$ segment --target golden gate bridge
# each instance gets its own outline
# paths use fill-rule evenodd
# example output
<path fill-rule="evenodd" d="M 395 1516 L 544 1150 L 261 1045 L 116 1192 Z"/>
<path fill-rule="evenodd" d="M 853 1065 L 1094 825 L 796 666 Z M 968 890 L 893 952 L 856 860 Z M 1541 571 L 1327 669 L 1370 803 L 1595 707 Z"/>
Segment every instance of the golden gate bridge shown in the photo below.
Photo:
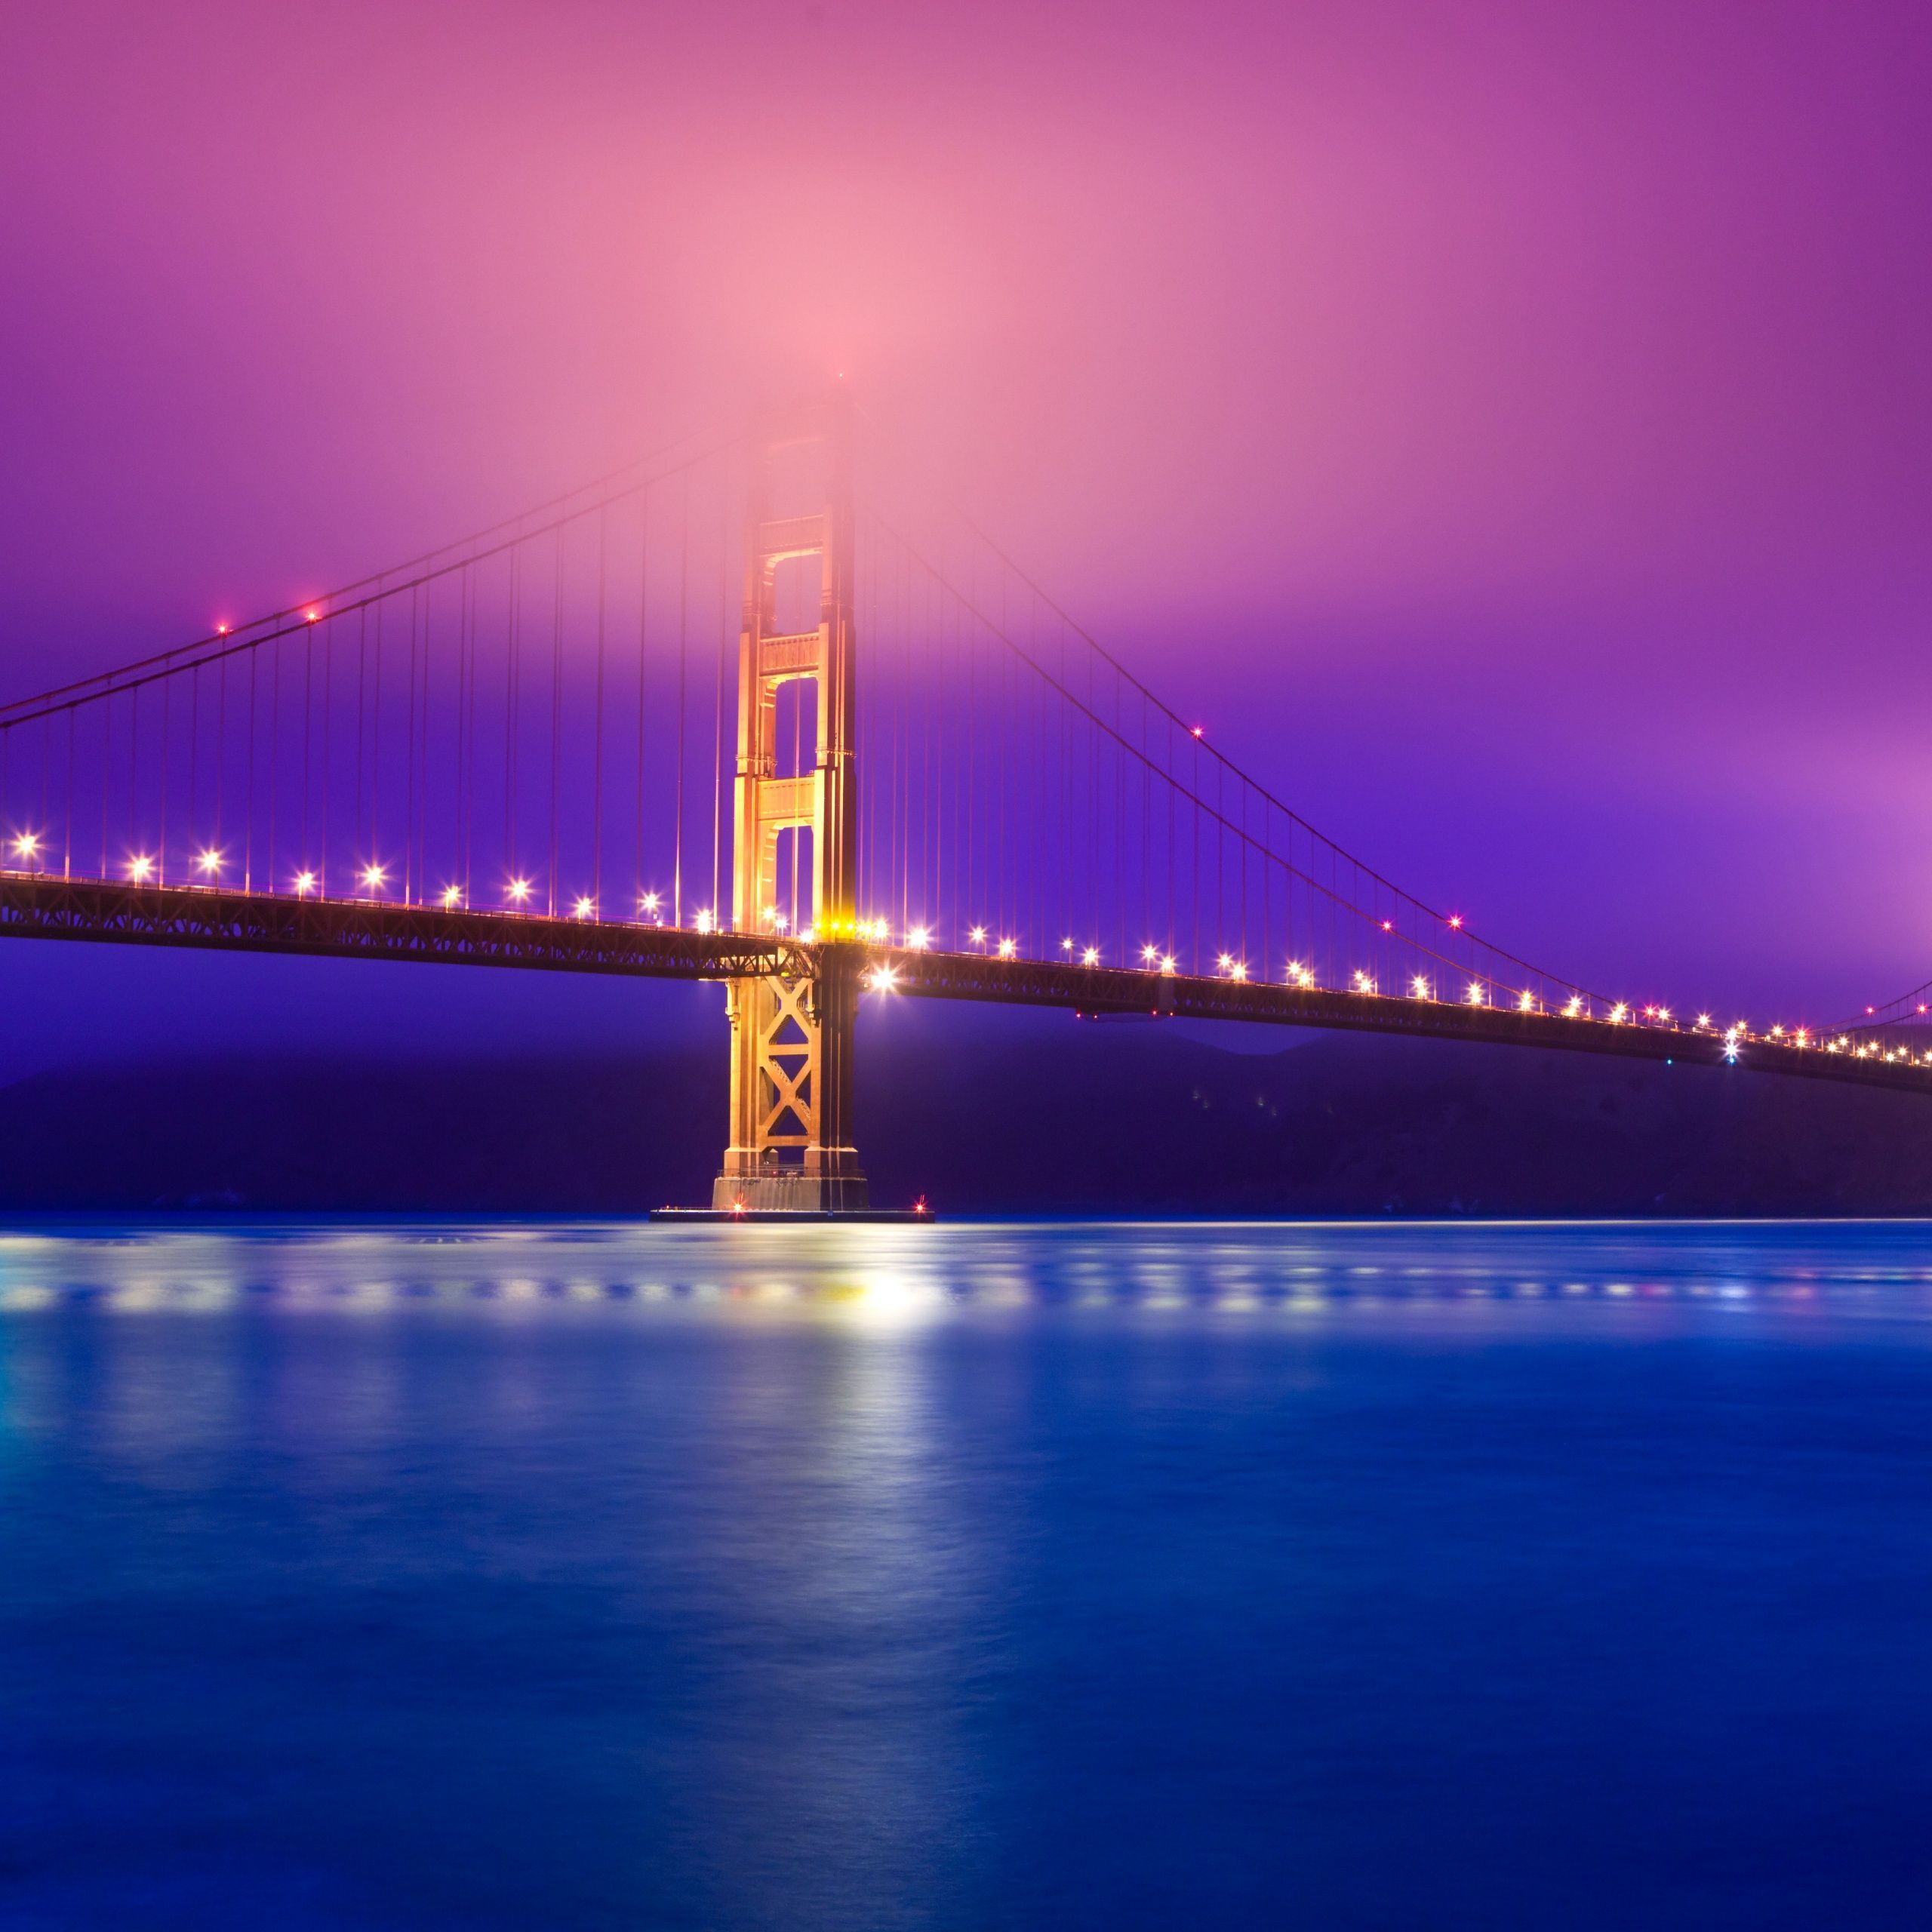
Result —
<path fill-rule="evenodd" d="M 1130 672 L 966 515 L 909 479 L 887 436 L 840 389 L 763 418 L 745 435 L 688 441 L 506 521 L 336 591 L 0 708 L 0 934 L 724 981 L 731 1023 L 731 1115 L 712 1211 L 820 1214 L 869 1211 L 851 1099 L 857 1011 L 868 993 L 1420 1035 L 1715 1065 L 1932 1091 L 1932 1054 L 1913 1043 L 1932 983 L 1840 1027 L 1770 1026 L 1617 998 L 1529 964 L 1401 887 L 1320 832 Z"/>

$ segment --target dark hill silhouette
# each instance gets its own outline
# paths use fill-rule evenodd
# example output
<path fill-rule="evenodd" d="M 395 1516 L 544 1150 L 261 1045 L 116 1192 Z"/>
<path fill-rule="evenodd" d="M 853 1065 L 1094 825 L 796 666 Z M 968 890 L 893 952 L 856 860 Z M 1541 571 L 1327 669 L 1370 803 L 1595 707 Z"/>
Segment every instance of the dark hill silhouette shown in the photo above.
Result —
<path fill-rule="evenodd" d="M 1726 1072 L 1440 1043 L 1324 1035 L 1272 1054 L 1232 1054 L 1161 1027 L 1075 1026 L 1029 1039 L 961 1045 L 939 1026 L 914 1031 L 860 1058 L 863 1149 L 881 1205 L 928 1195 L 940 1212 L 1329 1215 L 1863 1214 L 1932 1212 L 1932 1100 Z M 45 1072 L 0 1090 L 0 1204 L 14 1210 L 177 1207 L 623 1214 L 707 1198 L 724 1118 L 722 1051 L 709 1044 L 622 1058 L 379 1064 L 348 1060 L 253 1058 Z"/>

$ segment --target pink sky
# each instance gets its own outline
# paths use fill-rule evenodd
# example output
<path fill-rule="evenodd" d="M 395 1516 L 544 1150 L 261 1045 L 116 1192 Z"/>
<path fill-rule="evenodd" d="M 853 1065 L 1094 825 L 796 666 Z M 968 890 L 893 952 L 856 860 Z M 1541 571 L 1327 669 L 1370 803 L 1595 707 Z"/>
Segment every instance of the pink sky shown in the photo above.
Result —
<path fill-rule="evenodd" d="M 843 369 L 1067 604 L 1322 827 L 1528 955 L 1598 982 L 1630 973 L 1825 1012 L 1932 973 L 1932 780 L 1920 740 L 1931 700 L 1932 13 L 1909 5 L 1334 5 L 1203 8 L 514 5 L 98 6 L 82 2 L 0 18 L 0 401 L 9 689 L 198 633 L 217 612 L 279 605 L 595 473 L 687 424 L 735 418 L 754 394 Z"/>

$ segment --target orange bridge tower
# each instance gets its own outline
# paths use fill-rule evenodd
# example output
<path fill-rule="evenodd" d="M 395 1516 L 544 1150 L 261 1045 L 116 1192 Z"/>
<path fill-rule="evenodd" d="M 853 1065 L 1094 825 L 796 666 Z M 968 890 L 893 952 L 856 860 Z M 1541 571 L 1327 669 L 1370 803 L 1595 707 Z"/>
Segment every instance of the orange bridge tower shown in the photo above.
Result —
<path fill-rule="evenodd" d="M 815 945 L 801 949 L 798 971 L 731 982 L 731 1137 L 714 1190 L 713 1211 L 852 1213 L 868 1210 L 868 1187 L 852 1141 L 852 1062 L 862 948 L 857 921 L 857 823 L 852 428 L 850 398 L 837 391 L 760 426 L 753 451 L 739 676 L 733 857 L 733 921 L 740 933 L 769 931 L 783 921 Z M 790 734 L 780 731 L 780 694 L 789 685 L 793 724 Z M 786 753 L 810 742 L 811 764 L 798 754 L 786 769 Z"/>

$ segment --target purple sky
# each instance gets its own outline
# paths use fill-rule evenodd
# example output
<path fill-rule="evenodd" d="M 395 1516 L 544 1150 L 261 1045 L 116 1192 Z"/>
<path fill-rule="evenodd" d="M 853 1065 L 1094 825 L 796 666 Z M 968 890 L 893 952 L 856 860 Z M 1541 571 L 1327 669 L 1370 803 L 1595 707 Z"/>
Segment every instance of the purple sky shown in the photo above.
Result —
<path fill-rule="evenodd" d="M 1920 739 L 1932 702 L 1932 14 L 1921 6 L 1469 4 L 1050 8 L 537 5 L 92 5 L 0 14 L 0 436 L 8 692 L 119 660 L 375 567 L 599 471 L 687 426 L 736 419 L 754 395 L 844 371 L 1065 603 L 1320 826 L 1504 943 L 1597 985 L 1820 1019 L 1932 972 L 1932 780 Z M 63 1040 L 111 983 L 174 1025 L 208 962 L 75 962 L 20 964 Z M 412 1027 L 441 998 L 307 968 L 333 1028 L 369 1003 Z M 543 985 L 486 994 L 562 1031 L 604 1025 L 608 994 Z M 281 988 L 290 970 L 228 961 L 235 985 Z"/>

